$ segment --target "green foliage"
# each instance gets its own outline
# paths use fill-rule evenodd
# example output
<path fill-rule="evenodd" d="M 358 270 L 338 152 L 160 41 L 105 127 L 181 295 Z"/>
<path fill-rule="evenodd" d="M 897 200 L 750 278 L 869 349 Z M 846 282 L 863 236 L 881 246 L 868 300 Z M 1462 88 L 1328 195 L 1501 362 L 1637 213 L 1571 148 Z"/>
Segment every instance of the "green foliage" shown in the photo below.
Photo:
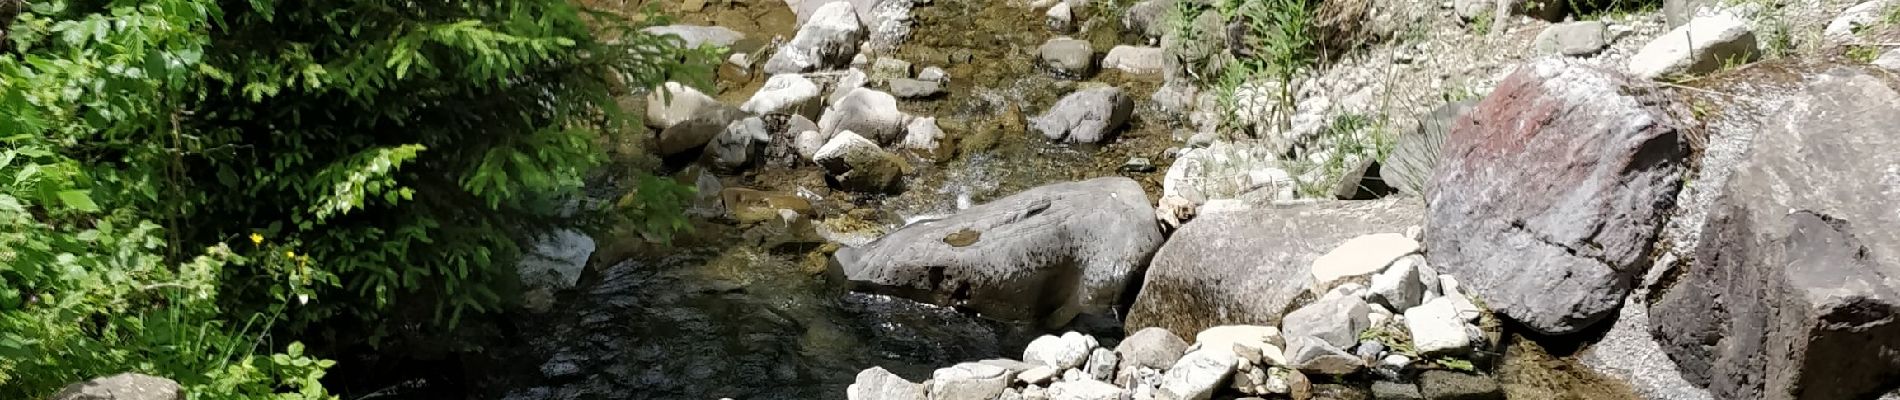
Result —
<path fill-rule="evenodd" d="M 1495 11 L 1486 10 L 1475 17 L 1469 23 L 1468 28 L 1474 33 L 1480 35 L 1487 35 L 1491 33 L 1493 25 L 1495 21 Z"/>
<path fill-rule="evenodd" d="M 314 333 L 343 340 L 379 334 L 312 330 L 330 321 L 402 322 L 418 309 L 439 327 L 452 327 L 464 314 L 495 309 L 521 243 L 542 226 L 600 210 L 577 200 L 583 176 L 604 161 L 597 144 L 638 124 L 615 104 L 616 88 L 653 87 L 668 79 L 695 80 L 710 75 L 708 53 L 679 50 L 677 39 L 647 36 L 630 20 L 552 0 L 397 3 L 375 0 L 315 2 L 174 0 L 100 2 L 53 0 L 36 2 L 13 23 L 0 70 L 0 398 L 41 398 L 66 383 L 124 371 L 146 372 L 179 380 L 194 398 L 331 399 L 318 381 L 333 363 L 305 353 L 302 344 L 274 337 Z M 648 176 L 624 213 L 661 237 L 684 227 L 677 214 L 690 189 Z"/>

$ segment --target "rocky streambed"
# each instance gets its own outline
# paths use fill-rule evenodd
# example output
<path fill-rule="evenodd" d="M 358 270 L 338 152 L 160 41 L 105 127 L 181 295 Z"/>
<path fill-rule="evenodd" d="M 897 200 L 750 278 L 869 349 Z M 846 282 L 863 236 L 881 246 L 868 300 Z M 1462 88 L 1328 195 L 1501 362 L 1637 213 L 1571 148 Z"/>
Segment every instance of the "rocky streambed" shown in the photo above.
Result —
<path fill-rule="evenodd" d="M 1710 59 L 1753 60 L 1766 46 L 1750 41 L 1766 13 L 1827 15 L 1845 4 L 1782 9 L 1706 7 L 1684 14 L 1587 15 L 1584 23 L 1550 23 L 1473 3 L 1372 5 L 1328 0 L 1326 30 L 1358 17 L 1376 39 L 1299 73 L 1291 91 L 1263 77 L 1229 88 L 1190 84 L 1199 59 L 1247 52 L 1246 30 L 1210 19 L 1214 30 L 1242 29 L 1207 46 L 1185 46 L 1175 1 L 693 0 L 655 3 L 679 24 L 656 30 L 731 50 L 713 87 L 669 84 L 631 101 L 647 111 L 652 141 L 634 146 L 699 193 L 689 211 L 698 229 L 663 246 L 643 237 L 557 237 L 542 245 L 552 261 L 528 268 L 530 301 L 474 359 L 467 397 L 509 399 L 664 398 L 1042 399 L 1371 398 L 1839 398 L 1889 391 L 1896 377 L 1874 372 L 1830 376 L 1816 356 L 1875 371 L 1897 359 L 1889 353 L 1842 354 L 1834 343 L 1888 344 L 1879 335 L 1896 314 L 1880 275 L 1895 265 L 1885 250 L 1847 252 L 1838 238 L 1882 250 L 1891 233 L 1837 221 L 1887 221 L 1869 205 L 1884 186 L 1853 187 L 1838 180 L 1786 181 L 1786 151 L 1745 158 L 1750 111 L 1820 110 L 1892 94 L 1892 76 L 1839 58 L 1776 77 L 1772 95 Z M 1760 262 L 1792 253 L 1854 259 L 1823 275 L 1845 278 L 1848 301 L 1802 303 L 1800 293 L 1824 293 L 1825 282 L 1786 278 Z M 1846 200 L 1720 192 L 1731 167 L 1767 171 L 1738 175 L 1756 185 L 1806 185 Z M 1732 218 L 1775 207 L 1816 209 L 1817 216 L 1767 227 L 1780 236 L 1749 236 Z M 1803 171 L 1884 176 L 1894 160 L 1860 153 L 1867 163 Z M 1874 126 L 1814 124 L 1859 143 L 1885 143 Z M 1737 270 L 1776 284 L 1710 286 Z M 1770 341 L 1810 346 L 1771 358 L 1753 350 Z M 1772 303 L 1728 308 L 1707 301 L 1757 296 Z M 1768 247 L 1809 243 L 1803 250 L 1748 252 L 1737 245 Z M 1816 242 L 1785 239 L 1809 231 L 1837 232 Z M 1813 310 L 1771 321 L 1762 309 Z M 1673 49 L 1675 36 L 1716 41 Z M 1742 332 L 1764 324 L 1776 327 L 1766 339 Z M 1870 330 L 1824 328 L 1848 319 Z"/>

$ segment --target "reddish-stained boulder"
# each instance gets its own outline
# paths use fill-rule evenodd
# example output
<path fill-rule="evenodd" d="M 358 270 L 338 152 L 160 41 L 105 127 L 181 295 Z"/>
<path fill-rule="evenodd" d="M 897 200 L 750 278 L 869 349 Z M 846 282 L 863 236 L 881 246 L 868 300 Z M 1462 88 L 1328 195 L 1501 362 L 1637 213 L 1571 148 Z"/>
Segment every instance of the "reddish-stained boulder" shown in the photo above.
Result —
<path fill-rule="evenodd" d="M 1590 326 L 1613 312 L 1630 290 L 1632 277 L 1647 268 L 1650 251 L 1679 187 L 1686 149 L 1677 124 L 1660 106 L 1666 102 L 1654 89 L 1618 73 L 1553 57 L 1523 66 L 1454 125 L 1445 142 L 1428 197 L 1427 253 L 1431 264 L 1465 282 L 1496 311 L 1545 334 L 1568 334 Z"/>

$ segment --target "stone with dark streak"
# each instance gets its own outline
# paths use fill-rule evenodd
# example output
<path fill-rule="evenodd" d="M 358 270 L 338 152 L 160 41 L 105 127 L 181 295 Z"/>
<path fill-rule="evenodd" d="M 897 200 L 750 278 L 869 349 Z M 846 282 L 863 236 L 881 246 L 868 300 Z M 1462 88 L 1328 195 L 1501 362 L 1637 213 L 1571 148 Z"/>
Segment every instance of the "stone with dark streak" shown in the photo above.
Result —
<path fill-rule="evenodd" d="M 1566 334 L 1580 331 L 1614 312 L 1630 290 L 1633 276 L 1646 270 L 1656 238 L 1680 187 L 1686 149 L 1678 123 L 1665 112 L 1667 99 L 1655 89 L 1619 73 L 1561 59 L 1543 59 L 1520 68 L 1470 112 L 1459 118 L 1446 139 L 1428 196 L 1427 249 L 1430 264 L 1462 280 L 1495 311 L 1544 334 Z"/>

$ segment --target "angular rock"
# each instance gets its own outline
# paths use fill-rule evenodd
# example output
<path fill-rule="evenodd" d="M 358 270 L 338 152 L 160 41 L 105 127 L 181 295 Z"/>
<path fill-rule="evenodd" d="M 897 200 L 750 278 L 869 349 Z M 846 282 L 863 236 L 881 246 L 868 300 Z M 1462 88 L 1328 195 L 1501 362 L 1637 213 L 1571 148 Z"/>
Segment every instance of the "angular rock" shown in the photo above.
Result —
<path fill-rule="evenodd" d="M 523 254 L 517 265 L 517 272 L 522 284 L 532 288 L 543 288 L 551 290 L 559 290 L 574 287 L 596 248 L 595 240 L 582 232 L 574 229 L 560 229 L 538 238 L 529 252 Z"/>
<path fill-rule="evenodd" d="M 1371 275 L 1380 271 L 1401 257 L 1418 252 L 1421 246 L 1418 242 L 1400 233 L 1381 233 L 1356 237 L 1346 241 L 1327 253 L 1315 259 L 1311 268 L 1316 288 L 1330 288 L 1343 278 Z"/>
<path fill-rule="evenodd" d="M 870 81 L 869 75 L 859 68 L 854 67 L 841 73 L 837 74 L 833 83 L 827 87 L 832 91 L 826 98 L 827 102 L 834 105 L 857 89 L 865 87 Z"/>
<path fill-rule="evenodd" d="M 1870 63 L 1873 65 L 1892 72 L 1900 72 L 1900 49 L 1889 50 Z"/>
<path fill-rule="evenodd" d="M 1049 399 L 1054 400 L 1121 400 L 1127 392 L 1123 389 L 1112 384 L 1100 381 L 1090 380 L 1080 380 L 1078 381 L 1070 381 L 1058 382 L 1051 385 L 1048 390 Z"/>
<path fill-rule="evenodd" d="M 1023 356 L 1023 361 L 1035 364 L 1049 366 L 1059 371 L 1082 367 L 1098 344 L 1093 337 L 1076 332 L 1069 332 L 1061 336 L 1044 335 L 1031 342 L 1027 347 Z"/>
<path fill-rule="evenodd" d="M 1568 56 L 1587 56 L 1597 53 L 1608 46 L 1608 29 L 1606 24 L 1600 21 L 1585 21 L 1555 24 L 1542 31 L 1533 41 L 1536 52 L 1542 54 L 1552 54 Z"/>
<path fill-rule="evenodd" d="M 978 363 L 963 363 L 951 367 L 939 369 L 933 372 L 932 379 L 926 382 L 927 397 L 932 400 L 990 400 L 999 397 L 1008 386 L 1011 377 L 1004 368 Z"/>
<path fill-rule="evenodd" d="M 179 384 L 169 379 L 136 373 L 123 373 L 116 375 L 98 378 L 69 385 L 51 397 L 52 400 L 179 400 L 185 398 Z"/>
<path fill-rule="evenodd" d="M 1466 322 L 1449 297 L 1442 297 L 1413 308 L 1404 311 L 1405 324 L 1413 339 L 1413 346 L 1420 354 L 1428 356 L 1453 355 L 1466 354 L 1471 348 L 1471 340 L 1466 329 Z"/>
<path fill-rule="evenodd" d="M 1141 74 L 1156 74 L 1165 70 L 1166 66 L 1163 49 L 1156 47 L 1144 47 L 1121 45 L 1110 49 L 1103 58 L 1102 64 L 1104 68 L 1111 68 L 1120 70 L 1126 73 Z"/>
<path fill-rule="evenodd" d="M 908 381 L 880 367 L 874 367 L 859 372 L 854 383 L 847 387 L 847 400 L 925 400 L 925 386 Z"/>
<path fill-rule="evenodd" d="M 877 144 L 851 131 L 842 131 L 830 139 L 814 156 L 814 161 L 821 166 L 846 190 L 875 193 L 888 192 L 899 188 L 906 166 L 902 159 L 880 148 Z"/>
<path fill-rule="evenodd" d="M 1381 304 L 1392 310 L 1404 310 L 1420 305 L 1426 295 L 1426 287 L 1419 270 L 1416 266 L 1418 258 L 1409 256 L 1395 261 L 1382 272 L 1372 277 L 1367 300 L 1373 303 Z"/>
<path fill-rule="evenodd" d="M 1064 38 L 1056 38 L 1048 41 L 1039 47 L 1038 52 L 1042 65 L 1056 76 L 1067 79 L 1080 79 L 1093 73 L 1093 50 L 1091 45 L 1088 41 Z"/>
<path fill-rule="evenodd" d="M 948 73 L 943 68 L 933 66 L 924 68 L 917 74 L 916 79 L 927 81 L 936 82 L 942 84 L 947 84 L 950 78 Z"/>
<path fill-rule="evenodd" d="M 1375 381 L 1371 386 L 1372 398 L 1379 400 L 1423 400 L 1424 398 L 1419 389 L 1416 385 L 1408 383 L 1402 383 L 1380 380 L 1382 381 Z"/>
<path fill-rule="evenodd" d="M 1892 0 L 1869 0 L 1848 8 L 1828 24 L 1823 32 L 1824 39 L 1833 44 L 1847 43 L 1855 40 L 1863 30 L 1876 27 L 1885 22 L 1890 12 L 1896 7 L 1900 7 L 1900 1 Z"/>
<path fill-rule="evenodd" d="M 928 152 L 937 150 L 941 140 L 945 138 L 945 134 L 938 125 L 935 118 L 928 117 L 913 118 L 907 125 L 905 136 L 900 145 L 904 148 Z"/>
<path fill-rule="evenodd" d="M 764 66 L 764 72 L 771 74 L 801 73 L 846 66 L 858 50 L 859 42 L 866 37 L 867 33 L 858 19 L 857 11 L 851 3 L 842 1 L 821 5 L 813 13 L 810 19 L 801 26 L 792 40 L 783 45 L 769 58 Z"/>
<path fill-rule="evenodd" d="M 1442 370 L 1429 370 L 1419 376 L 1419 390 L 1426 400 L 1505 400 L 1504 393 L 1496 381 L 1490 377 Z"/>
<path fill-rule="evenodd" d="M 650 127 L 663 130 L 691 119 L 712 115 L 730 107 L 692 87 L 676 82 L 667 82 L 646 96 L 646 114 L 645 124 Z M 723 127 L 725 122 L 720 122 L 718 126 Z"/>
<path fill-rule="evenodd" d="M 1358 335 L 1371 326 L 1368 317 L 1369 309 L 1367 303 L 1357 296 L 1333 296 L 1300 308 L 1284 316 L 1283 326 L 1288 336 L 1308 336 L 1320 339 L 1340 348 L 1350 348 L 1359 342 Z"/>
<path fill-rule="evenodd" d="M 820 131 L 827 135 L 835 135 L 839 132 L 850 131 L 870 139 L 881 145 L 895 143 L 904 136 L 906 124 L 913 118 L 898 108 L 896 98 L 888 93 L 858 87 L 836 101 L 826 113 L 818 121 Z"/>
<path fill-rule="evenodd" d="M 1040 365 L 1022 372 L 1017 375 L 1017 381 L 1032 385 L 1041 385 L 1046 384 L 1054 379 L 1058 370 L 1046 365 Z"/>
<path fill-rule="evenodd" d="M 781 113 L 799 115 L 809 119 L 816 119 L 823 108 L 821 90 L 817 84 L 799 74 L 780 74 L 773 76 L 747 101 L 740 106 L 739 110 L 758 115 Z"/>
<path fill-rule="evenodd" d="M 1706 386 L 1715 398 L 1792 399 L 1874 398 L 1900 380 L 1900 281 L 1900 229 L 1892 195 L 1900 185 L 1900 137 L 1900 94 L 1879 75 L 1853 67 L 1839 67 L 1807 78 L 1806 87 L 1791 94 L 1788 108 L 1760 116 L 1764 130 L 1754 135 L 1752 149 L 1734 166 L 1724 192 L 1716 198 L 1685 272 L 1650 309 L 1650 327 L 1663 349 L 1693 383 Z"/>
<path fill-rule="evenodd" d="M 1130 371 L 1138 367 L 1160 370 L 1169 368 L 1185 354 L 1188 344 L 1178 336 L 1165 329 L 1154 327 L 1149 327 L 1138 331 L 1124 339 L 1116 346 L 1115 351 L 1120 357 L 1119 370 Z"/>
<path fill-rule="evenodd" d="M 1746 21 L 1727 13 L 1719 13 L 1709 16 L 1699 17 L 1653 40 L 1631 57 L 1628 66 L 1630 73 L 1642 79 L 1659 79 L 1672 76 L 1704 74 L 1718 70 L 1728 63 L 1741 63 L 1752 62 L 1761 55 L 1755 34 Z"/>
<path fill-rule="evenodd" d="M 1144 284 L 1127 317 L 1125 328 L 1131 331 L 1158 326 L 1173 332 L 1198 332 L 1211 326 L 1243 324 L 1277 325 L 1296 297 L 1306 292 L 1306 280 L 1313 260 L 1349 238 L 1417 224 L 1423 212 L 1414 201 L 1381 200 L 1360 202 L 1326 202 L 1281 208 L 1252 210 L 1203 215 L 1181 227 L 1154 257 Z"/>
<path fill-rule="evenodd" d="M 1288 336 L 1287 341 L 1289 366 L 1302 372 L 1310 374 L 1337 375 L 1348 375 L 1364 367 L 1364 362 L 1359 357 L 1332 345 L 1323 340 L 1308 336 Z"/>
<path fill-rule="evenodd" d="M 1045 113 L 1030 120 L 1030 125 L 1050 140 L 1068 143 L 1096 144 L 1109 140 L 1115 131 L 1128 121 L 1134 110 L 1133 100 L 1117 87 L 1104 87 L 1074 92 L 1062 98 Z"/>
<path fill-rule="evenodd" d="M 1096 348 L 1090 354 L 1088 360 L 1083 369 L 1086 374 L 1092 379 L 1100 381 L 1113 381 L 1119 359 L 1115 351 L 1104 348 Z"/>
<path fill-rule="evenodd" d="M 897 78 L 889 81 L 889 85 L 892 94 L 899 98 L 908 99 L 927 98 L 935 96 L 943 92 L 941 83 L 934 81 L 906 78 Z"/>
<path fill-rule="evenodd" d="M 758 164 L 764 157 L 764 152 L 771 139 L 770 135 L 763 119 L 758 117 L 749 117 L 729 123 L 724 131 L 707 144 L 703 157 L 713 169 L 725 171 L 737 171 Z"/>
<path fill-rule="evenodd" d="M 723 107 L 698 117 L 676 123 L 663 129 L 660 133 L 654 150 L 661 156 L 702 155 L 705 147 L 716 138 L 725 133 L 729 125 L 746 117 L 744 113 L 732 108 L 728 108 Z"/>
<path fill-rule="evenodd" d="M 1164 374 L 1155 398 L 1163 400 L 1208 400 L 1213 393 L 1227 384 L 1238 363 L 1238 359 L 1229 351 L 1218 349 L 1204 349 L 1186 354 Z"/>
<path fill-rule="evenodd" d="M 684 48 L 698 48 L 704 46 L 730 47 L 739 41 L 745 38 L 744 34 L 729 28 L 718 26 L 669 25 L 644 28 L 643 32 L 653 35 L 673 35 L 679 38 Z"/>
<path fill-rule="evenodd" d="M 935 304 L 959 305 L 992 318 L 1042 321 L 1048 326 L 1059 326 L 1080 313 L 1105 315 L 1117 307 L 1135 272 L 1144 266 L 1164 240 L 1142 186 L 1129 178 L 1114 177 L 1048 185 L 963 210 L 945 219 L 908 225 L 866 246 L 839 250 L 835 258 L 849 279 Z"/>
<path fill-rule="evenodd" d="M 1583 329 L 1614 312 L 1630 289 L 1632 276 L 1648 269 L 1650 251 L 1679 188 L 1685 150 L 1678 123 L 1662 110 L 1670 102 L 1647 87 L 1618 74 L 1563 59 L 1543 59 L 1519 69 L 1455 126 L 1444 144 L 1443 155 L 1428 200 L 1427 258 L 1433 266 L 1462 280 L 1494 310 L 1544 334 L 1566 334 Z"/>
<path fill-rule="evenodd" d="M 1066 2 L 1062 2 L 1050 7 L 1045 14 L 1045 25 L 1050 31 L 1058 33 L 1066 33 L 1071 32 L 1074 28 L 1074 14 L 1071 5 Z"/>
<path fill-rule="evenodd" d="M 869 73 L 869 78 L 874 81 L 882 81 L 887 82 L 895 79 L 906 78 L 910 78 L 912 71 L 912 63 L 901 59 L 890 57 L 878 57 L 871 65 L 871 69 Z"/>

